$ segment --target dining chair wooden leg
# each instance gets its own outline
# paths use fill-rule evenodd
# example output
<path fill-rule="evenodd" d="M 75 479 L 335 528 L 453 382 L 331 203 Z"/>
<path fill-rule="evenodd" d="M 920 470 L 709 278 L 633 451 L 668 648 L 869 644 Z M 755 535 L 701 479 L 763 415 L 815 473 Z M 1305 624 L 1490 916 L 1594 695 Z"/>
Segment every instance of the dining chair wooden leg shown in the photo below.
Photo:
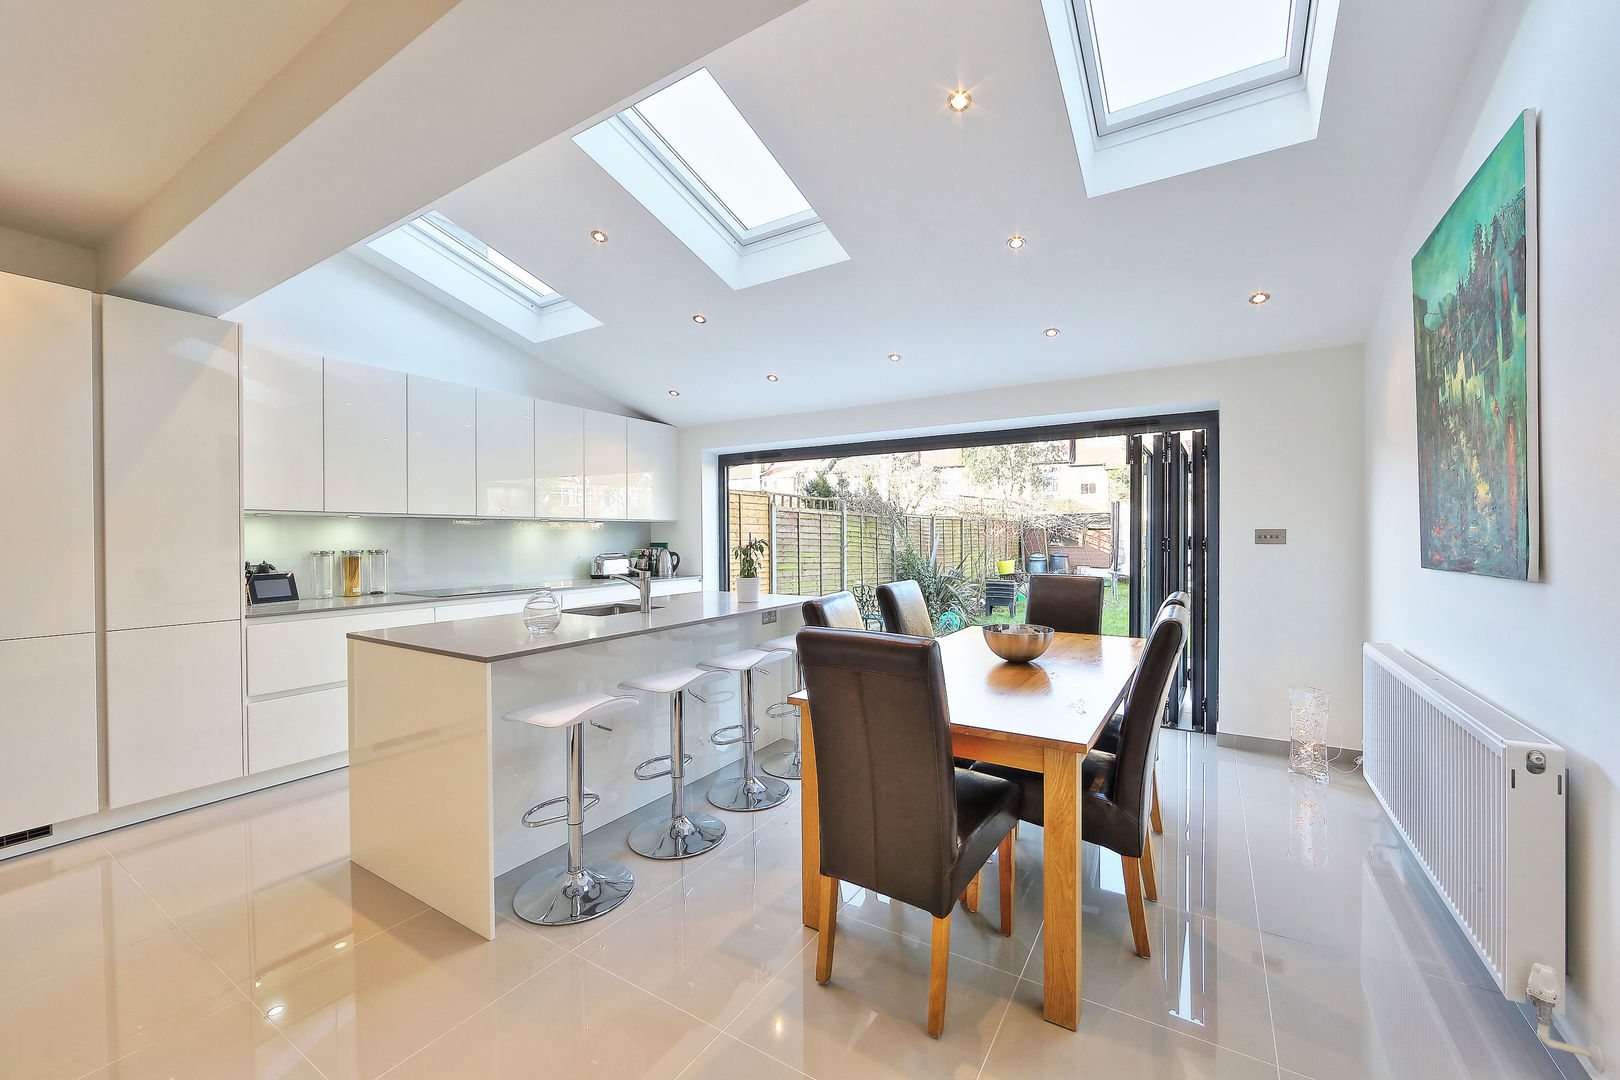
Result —
<path fill-rule="evenodd" d="M 1158 896 L 1156 877 L 1156 868 L 1154 860 L 1151 837 L 1144 845 L 1143 854 L 1140 861 L 1143 886 L 1146 900 L 1157 902 Z"/>
<path fill-rule="evenodd" d="M 1140 859 L 1123 857 L 1124 883 L 1136 953 L 1140 956 L 1147 957 L 1151 956 L 1146 920 L 1140 864 Z"/>
<path fill-rule="evenodd" d="M 981 868 L 964 891 L 961 898 L 964 907 L 970 912 L 977 912 L 980 905 L 982 878 L 983 872 Z"/>
<path fill-rule="evenodd" d="M 1014 851 L 1016 839 L 1016 832 L 1011 832 L 1001 842 L 998 853 L 999 906 L 1002 934 L 1008 937 L 1012 936 L 1014 928 L 1013 880 L 1014 874 Z"/>
<path fill-rule="evenodd" d="M 947 994 L 949 957 L 950 928 L 951 920 L 948 916 L 933 919 L 927 1031 L 931 1037 L 938 1038 L 942 1034 Z"/>
<path fill-rule="evenodd" d="M 838 879 L 824 876 L 821 880 L 821 924 L 819 928 L 816 981 L 820 984 L 828 983 L 831 976 L 836 930 L 836 916 L 838 904 Z"/>
<path fill-rule="evenodd" d="M 1155 764 L 1152 780 L 1151 819 L 1152 829 L 1154 833 L 1162 835 L 1164 831 L 1161 811 L 1156 768 Z"/>

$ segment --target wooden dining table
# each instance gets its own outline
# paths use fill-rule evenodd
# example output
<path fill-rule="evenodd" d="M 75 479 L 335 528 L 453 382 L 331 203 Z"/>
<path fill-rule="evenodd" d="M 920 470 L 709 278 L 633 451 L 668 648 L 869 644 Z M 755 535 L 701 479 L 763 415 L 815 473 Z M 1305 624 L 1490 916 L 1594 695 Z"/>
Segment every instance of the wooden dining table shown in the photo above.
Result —
<path fill-rule="evenodd" d="M 955 757 L 1012 766 L 1044 775 L 1044 1020 L 1074 1030 L 1081 1013 L 1081 762 L 1098 733 L 1123 700 L 1143 645 L 1142 639 L 1057 633 L 1047 651 L 1032 663 L 1007 663 L 990 651 L 979 628 L 970 627 L 939 639 Z M 802 709 L 802 898 L 804 926 L 821 926 L 820 822 L 812 703 L 802 690 L 788 699 Z"/>

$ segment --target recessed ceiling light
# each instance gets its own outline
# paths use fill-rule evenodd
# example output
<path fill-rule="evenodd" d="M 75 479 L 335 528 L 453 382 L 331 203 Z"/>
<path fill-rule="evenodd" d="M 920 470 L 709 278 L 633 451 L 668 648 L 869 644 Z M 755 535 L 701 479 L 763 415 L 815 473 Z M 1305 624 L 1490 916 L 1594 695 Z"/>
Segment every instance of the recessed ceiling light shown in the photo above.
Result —
<path fill-rule="evenodd" d="M 779 381 L 779 376 L 775 374 L 767 374 L 766 381 L 774 383 Z"/>
<path fill-rule="evenodd" d="M 606 233 L 599 229 L 590 231 L 591 238 L 598 243 L 605 243 L 608 238 Z"/>
<path fill-rule="evenodd" d="M 1259 306 L 1268 302 L 1270 298 L 1270 293 L 1262 291 L 1256 291 L 1248 299 L 1248 303 L 1254 306 Z"/>
<path fill-rule="evenodd" d="M 888 359 L 892 362 L 898 362 L 902 359 L 901 354 L 897 353 L 888 354 Z"/>
<path fill-rule="evenodd" d="M 1011 249 L 1016 250 L 1021 249 L 1027 242 L 1023 236 L 1015 234 L 1008 239 L 1007 244 Z"/>
<path fill-rule="evenodd" d="M 680 397 L 680 391 L 676 389 L 669 389 L 667 392 L 669 396 L 674 397 Z"/>
<path fill-rule="evenodd" d="M 286 1008 L 284 1004 L 278 1003 L 270 1007 L 266 1013 L 267 1017 L 273 1019 L 283 1014 Z"/>
<path fill-rule="evenodd" d="M 1053 338 L 1059 335 L 1059 329 L 1055 327 L 1048 327 L 1042 333 L 1049 338 Z"/>
<path fill-rule="evenodd" d="M 956 90 L 948 95 L 947 102 L 949 107 L 954 111 L 960 113 L 970 106 L 972 102 L 971 94 L 965 90 Z"/>
<path fill-rule="evenodd" d="M 695 314 L 691 317 L 693 322 L 699 324 L 704 324 L 707 320 L 705 315 L 701 314 Z"/>

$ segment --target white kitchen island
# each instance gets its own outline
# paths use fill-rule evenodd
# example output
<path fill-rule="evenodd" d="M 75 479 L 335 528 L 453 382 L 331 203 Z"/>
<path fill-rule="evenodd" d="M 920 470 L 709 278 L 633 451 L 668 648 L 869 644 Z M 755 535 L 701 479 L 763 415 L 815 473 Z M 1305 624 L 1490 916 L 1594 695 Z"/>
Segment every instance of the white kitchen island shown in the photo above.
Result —
<path fill-rule="evenodd" d="M 564 734 L 501 719 L 514 709 L 593 691 L 614 694 L 623 679 L 698 663 L 799 629 L 802 597 L 762 596 L 757 603 L 739 604 L 732 593 L 701 592 L 656 599 L 653 612 L 597 616 L 566 614 L 552 633 L 531 633 L 518 615 L 382 629 L 348 635 L 348 666 L 351 858 L 356 863 L 487 938 L 495 933 L 494 878 L 564 843 L 565 825 L 524 828 L 521 814 L 537 802 L 565 791 Z M 637 782 L 631 773 L 637 762 L 669 752 L 668 702 L 663 696 L 645 696 L 640 708 L 613 718 L 613 732 L 585 727 L 585 785 L 602 800 L 585 818 L 588 831 L 670 795 L 667 781 Z M 688 777 L 701 777 L 741 758 L 741 748 L 713 746 L 708 733 L 741 720 L 736 677 L 707 691 L 707 703 L 689 699 L 684 722 Z M 783 663 L 756 682 L 755 708 L 761 746 L 792 731 L 776 730 L 764 710 L 792 690 L 790 663 Z"/>

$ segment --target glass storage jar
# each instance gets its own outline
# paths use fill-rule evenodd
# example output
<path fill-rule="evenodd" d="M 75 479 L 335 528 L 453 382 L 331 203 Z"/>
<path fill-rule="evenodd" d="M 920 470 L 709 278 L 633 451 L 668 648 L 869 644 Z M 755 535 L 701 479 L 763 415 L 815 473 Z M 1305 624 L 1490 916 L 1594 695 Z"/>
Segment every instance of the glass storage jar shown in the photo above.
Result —
<path fill-rule="evenodd" d="M 323 599 L 332 597 L 334 593 L 334 550 L 317 550 L 311 552 L 313 585 L 315 598 Z"/>
<path fill-rule="evenodd" d="M 366 570 L 366 591 L 373 595 L 380 595 L 388 592 L 389 567 L 389 552 L 385 549 L 370 549 L 365 552 Z"/>
<path fill-rule="evenodd" d="M 346 597 L 357 597 L 362 595 L 362 571 L 364 552 L 357 549 L 346 549 L 341 552 L 339 559 L 343 584 L 342 595 Z"/>

